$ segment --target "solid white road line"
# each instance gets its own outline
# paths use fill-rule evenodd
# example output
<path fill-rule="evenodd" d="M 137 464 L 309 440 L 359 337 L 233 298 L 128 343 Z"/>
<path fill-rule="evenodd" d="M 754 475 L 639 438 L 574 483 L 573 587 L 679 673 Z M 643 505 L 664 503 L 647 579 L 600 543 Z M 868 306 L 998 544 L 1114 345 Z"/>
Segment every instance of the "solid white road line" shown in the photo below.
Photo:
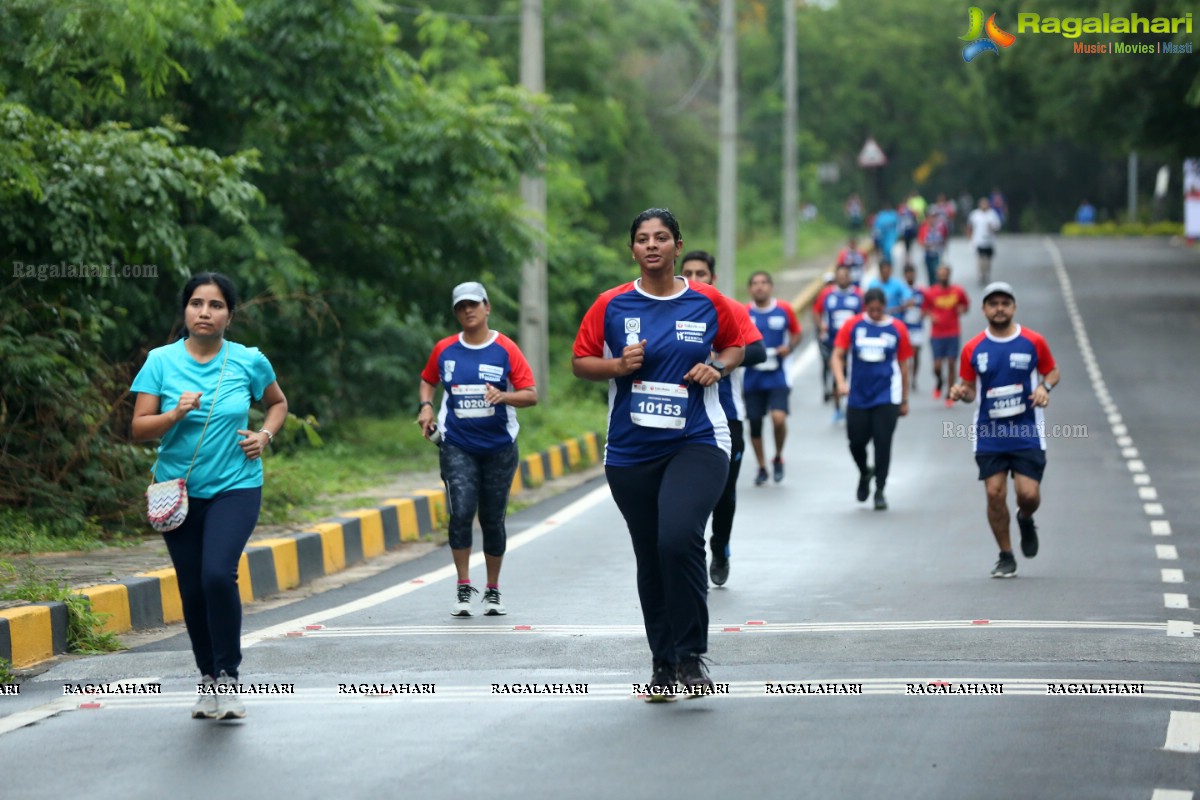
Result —
<path fill-rule="evenodd" d="M 341 605 L 318 611 L 243 635 L 242 647 L 247 648 L 268 639 L 279 637 L 308 625 L 367 609 L 411 593 L 430 585 L 453 577 L 457 574 L 453 565 L 449 564 L 405 582 Z M 511 551 L 562 528 L 564 524 L 577 518 L 611 497 L 609 489 L 606 485 L 598 488 L 542 520 L 527 530 L 508 538 L 507 549 Z M 485 562 L 483 552 L 476 552 L 471 558 L 470 565 L 477 568 Z"/>
<path fill-rule="evenodd" d="M 78 702 L 78 698 L 68 697 L 63 697 L 37 707 L 23 711 L 13 713 L 0 719 L 0 736 L 25 726 L 30 725 L 73 708 Z"/>
<path fill-rule="evenodd" d="M 1164 749 L 1174 752 L 1189 753 L 1200 753 L 1200 713 L 1175 711 L 1171 711 Z"/>

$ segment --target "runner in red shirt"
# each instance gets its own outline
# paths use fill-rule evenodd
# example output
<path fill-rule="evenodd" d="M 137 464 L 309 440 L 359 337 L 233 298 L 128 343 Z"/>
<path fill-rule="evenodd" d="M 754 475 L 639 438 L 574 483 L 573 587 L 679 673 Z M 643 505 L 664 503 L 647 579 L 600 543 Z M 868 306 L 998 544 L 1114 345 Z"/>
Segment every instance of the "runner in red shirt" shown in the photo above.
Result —
<path fill-rule="evenodd" d="M 960 348 L 960 318 L 969 308 L 968 296 L 961 286 L 950 283 L 950 265 L 943 264 L 938 267 L 935 284 L 924 291 L 923 309 L 932 321 L 930 340 L 936 386 L 933 392 L 934 400 L 942 398 L 943 388 L 953 385 L 953 371 Z M 954 404 L 947 395 L 945 406 L 950 407 Z"/>

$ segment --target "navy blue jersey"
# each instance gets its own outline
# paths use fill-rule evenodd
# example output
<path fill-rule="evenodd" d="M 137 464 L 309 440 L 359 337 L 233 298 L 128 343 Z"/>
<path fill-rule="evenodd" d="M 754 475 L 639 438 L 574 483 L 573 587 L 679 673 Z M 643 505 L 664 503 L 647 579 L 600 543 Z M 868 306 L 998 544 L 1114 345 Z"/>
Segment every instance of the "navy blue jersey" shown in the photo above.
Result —
<path fill-rule="evenodd" d="M 731 444 L 726 417 L 718 398 L 718 384 L 706 387 L 684 381 L 684 377 L 695 365 L 706 363 L 712 352 L 743 344 L 740 326 L 724 297 L 715 288 L 676 277 L 680 290 L 667 298 L 643 293 L 637 280 L 602 293 L 585 315 L 574 343 L 575 357 L 618 358 L 625 347 L 646 340 L 644 364 L 635 373 L 609 380 L 609 414 L 605 464 L 625 467 L 665 457 L 687 444 L 711 444 L 730 454 Z"/>
<path fill-rule="evenodd" d="M 975 420 L 974 451 L 982 453 L 1004 453 L 1022 450 L 1046 448 L 1043 409 L 1032 404 L 1031 396 L 1040 381 L 1040 377 L 1055 369 L 1054 359 L 1043 337 L 1033 331 L 1018 325 L 1016 334 L 1004 339 L 997 339 L 988 331 L 981 332 L 967 343 L 961 354 L 960 375 L 964 383 L 973 384 L 978 381 Z"/>

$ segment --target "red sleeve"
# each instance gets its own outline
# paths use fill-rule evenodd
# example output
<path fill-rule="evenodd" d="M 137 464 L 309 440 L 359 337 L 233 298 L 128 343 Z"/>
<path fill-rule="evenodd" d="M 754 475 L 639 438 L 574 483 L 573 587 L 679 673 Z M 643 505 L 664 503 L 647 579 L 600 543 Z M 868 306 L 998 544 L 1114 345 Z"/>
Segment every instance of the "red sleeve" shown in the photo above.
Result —
<path fill-rule="evenodd" d="M 863 315 L 861 313 L 854 316 L 845 322 L 842 327 L 837 333 L 834 343 L 834 347 L 847 351 L 850 349 L 850 341 L 851 331 L 861 320 Z"/>
<path fill-rule="evenodd" d="M 863 296 L 863 292 L 861 288 L 858 284 L 853 284 L 853 293 L 860 298 Z"/>
<path fill-rule="evenodd" d="M 713 304 L 717 315 L 718 330 L 712 346 L 713 351 L 719 352 L 728 347 L 743 347 L 745 343 L 740 315 L 735 315 L 731 307 L 733 302 L 710 285 L 689 282 L 689 287 L 708 297 Z"/>
<path fill-rule="evenodd" d="M 820 290 L 813 302 L 813 312 L 819 316 L 823 311 L 824 301 L 830 293 L 834 284 L 827 284 Z"/>
<path fill-rule="evenodd" d="M 898 335 L 897 358 L 900 361 L 905 361 L 913 357 L 913 351 L 906 325 L 897 320 L 893 320 L 893 327 Z"/>
<path fill-rule="evenodd" d="M 1022 334 L 1034 344 L 1037 357 L 1037 369 L 1040 375 L 1045 375 L 1052 371 L 1057 365 L 1045 340 L 1041 335 L 1031 330 L 1022 328 Z"/>
<path fill-rule="evenodd" d="M 788 330 L 793 335 L 801 333 L 801 327 L 798 319 L 790 303 L 785 303 L 780 305 L 784 309 L 788 322 Z"/>
<path fill-rule="evenodd" d="M 510 363 L 509 381 L 515 389 L 519 390 L 535 386 L 535 380 L 527 360 L 515 342 L 502 334 L 497 339 L 497 343 L 507 352 Z"/>
<path fill-rule="evenodd" d="M 726 297 L 729 306 L 732 314 L 740 321 L 743 341 L 745 345 L 762 340 L 763 336 L 751 319 L 748 310 L 734 299 Z"/>
<path fill-rule="evenodd" d="M 426 364 L 421 373 L 421 379 L 430 384 L 436 386 L 440 383 L 440 377 L 438 363 L 441 353 L 448 347 L 458 340 L 458 335 L 452 335 L 445 338 L 436 343 Z"/>
<path fill-rule="evenodd" d="M 974 351 L 985 335 L 985 333 L 980 333 L 970 340 L 963 349 L 960 358 L 960 378 L 965 383 L 974 384 L 978 378 L 971 362 Z"/>
<path fill-rule="evenodd" d="M 594 356 L 604 357 L 604 319 L 608 303 L 613 296 L 627 290 L 633 284 L 626 284 L 609 290 L 599 295 L 597 299 L 585 314 L 576 337 L 572 354 L 576 357 Z"/>

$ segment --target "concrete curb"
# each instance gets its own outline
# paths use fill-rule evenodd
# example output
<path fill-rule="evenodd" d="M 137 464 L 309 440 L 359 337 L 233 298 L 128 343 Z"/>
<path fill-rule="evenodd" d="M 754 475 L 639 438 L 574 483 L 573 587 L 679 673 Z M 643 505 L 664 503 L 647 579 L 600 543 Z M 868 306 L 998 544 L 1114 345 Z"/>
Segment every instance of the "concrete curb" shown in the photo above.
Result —
<path fill-rule="evenodd" d="M 238 584 L 242 600 L 246 605 L 376 557 L 435 530 L 448 519 L 444 489 L 419 490 L 409 496 L 385 500 L 380 506 L 352 510 L 297 533 L 274 538 L 253 540 L 246 548 L 239 563 Z M 183 620 L 182 607 L 174 568 L 165 568 L 78 590 L 97 613 L 108 614 L 102 629 L 115 634 L 156 627 Z M 25 668 L 66 652 L 68 617 L 65 603 L 34 603 L 0 610 L 0 657 L 16 668 Z M 589 433 L 523 459 L 513 481 L 512 494 L 562 476 L 576 467 L 600 463 L 600 434 Z"/>

